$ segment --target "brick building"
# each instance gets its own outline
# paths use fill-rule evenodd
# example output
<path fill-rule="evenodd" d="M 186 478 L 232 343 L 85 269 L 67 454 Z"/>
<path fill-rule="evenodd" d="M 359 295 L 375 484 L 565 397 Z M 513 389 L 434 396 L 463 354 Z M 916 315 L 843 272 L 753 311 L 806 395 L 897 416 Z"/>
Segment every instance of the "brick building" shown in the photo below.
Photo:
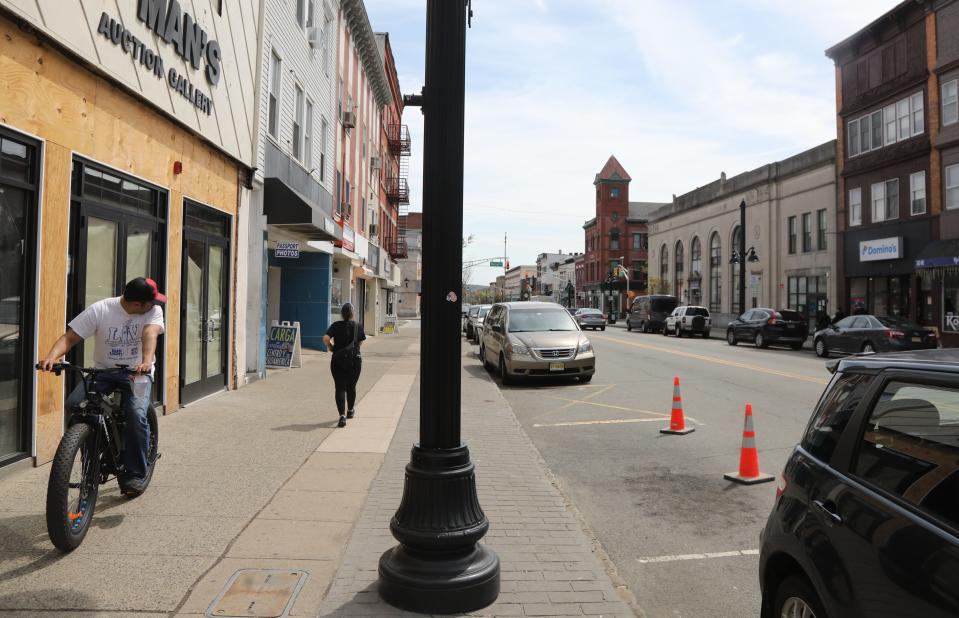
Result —
<path fill-rule="evenodd" d="M 825 52 L 836 64 L 839 189 L 838 228 L 840 232 L 838 298 L 844 310 L 862 309 L 873 314 L 903 316 L 943 331 L 945 344 L 959 344 L 959 276 L 955 272 L 959 259 L 959 125 L 956 89 L 959 73 L 959 4 L 952 0 L 905 2 Z"/>
<path fill-rule="evenodd" d="M 597 307 L 608 311 L 625 312 L 628 307 L 626 278 L 620 278 L 611 286 L 603 285 L 612 270 L 623 263 L 629 272 L 629 290 L 633 295 L 646 290 L 648 237 L 647 226 L 649 215 L 664 203 L 629 202 L 630 176 L 614 156 L 611 156 L 594 180 L 596 189 L 595 216 L 583 225 L 586 248 L 581 267 L 576 270 L 577 302 L 579 306 Z"/>

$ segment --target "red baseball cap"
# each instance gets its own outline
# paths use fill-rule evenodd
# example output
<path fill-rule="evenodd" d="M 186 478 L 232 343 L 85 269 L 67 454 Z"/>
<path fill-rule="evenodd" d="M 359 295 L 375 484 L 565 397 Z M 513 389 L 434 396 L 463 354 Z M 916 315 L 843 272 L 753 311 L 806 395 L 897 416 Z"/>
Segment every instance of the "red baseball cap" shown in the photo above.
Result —
<path fill-rule="evenodd" d="M 152 302 L 158 304 L 165 305 L 167 301 L 167 297 L 158 290 L 157 283 L 151 278 L 137 277 L 126 284 L 123 295 L 126 300 L 133 302 Z"/>

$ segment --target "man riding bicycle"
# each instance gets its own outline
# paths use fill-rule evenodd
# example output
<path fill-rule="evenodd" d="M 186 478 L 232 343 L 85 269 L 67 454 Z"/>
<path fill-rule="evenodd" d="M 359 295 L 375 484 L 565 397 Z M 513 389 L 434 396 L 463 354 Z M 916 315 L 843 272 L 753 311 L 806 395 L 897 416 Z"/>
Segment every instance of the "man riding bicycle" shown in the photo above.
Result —
<path fill-rule="evenodd" d="M 149 429 L 147 414 L 152 386 L 157 339 L 164 331 L 163 313 L 160 306 L 166 304 L 166 296 L 160 293 L 153 279 L 138 277 L 127 283 L 122 296 L 104 299 L 90 305 L 70 322 L 66 331 L 55 343 L 46 357 L 37 365 L 42 370 L 51 371 L 54 364 L 77 344 L 88 337 L 95 336 L 94 367 L 103 369 L 125 366 L 137 375 L 105 374 L 96 377 L 95 389 L 100 393 L 120 392 L 126 417 L 125 434 L 124 465 L 126 473 L 119 481 L 123 494 L 133 498 L 143 492 L 148 463 Z M 82 381 L 67 398 L 65 408 L 68 414 L 87 397 Z M 133 381 L 138 378 L 149 381 L 146 388 L 134 390 Z"/>

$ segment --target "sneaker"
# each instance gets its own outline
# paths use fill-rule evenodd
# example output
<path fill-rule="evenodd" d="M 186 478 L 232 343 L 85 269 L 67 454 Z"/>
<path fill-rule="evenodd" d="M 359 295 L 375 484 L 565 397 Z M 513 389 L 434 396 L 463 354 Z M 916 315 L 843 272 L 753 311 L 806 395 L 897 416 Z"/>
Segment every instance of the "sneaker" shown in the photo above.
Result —
<path fill-rule="evenodd" d="M 346 423 L 347 417 L 343 415 L 342 414 L 339 418 L 339 423 L 338 421 L 337 427 L 341 428 L 346 426 Z"/>
<path fill-rule="evenodd" d="M 347 413 L 346 417 L 347 419 L 351 419 L 354 418 L 355 413 L 355 409 L 350 409 L 352 410 L 348 410 Z"/>
<path fill-rule="evenodd" d="M 125 497 L 134 498 L 140 496 L 145 490 L 143 479 L 133 478 L 129 478 L 121 482 L 121 492 Z"/>

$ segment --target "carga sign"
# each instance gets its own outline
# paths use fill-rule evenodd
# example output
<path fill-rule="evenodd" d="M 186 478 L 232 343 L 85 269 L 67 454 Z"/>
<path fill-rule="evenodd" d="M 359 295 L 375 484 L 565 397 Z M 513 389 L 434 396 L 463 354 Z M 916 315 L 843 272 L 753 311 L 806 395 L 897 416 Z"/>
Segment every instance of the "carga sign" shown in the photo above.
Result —
<path fill-rule="evenodd" d="M 892 237 L 859 242 L 859 256 L 861 262 L 897 259 L 902 258 L 902 237 Z"/>

